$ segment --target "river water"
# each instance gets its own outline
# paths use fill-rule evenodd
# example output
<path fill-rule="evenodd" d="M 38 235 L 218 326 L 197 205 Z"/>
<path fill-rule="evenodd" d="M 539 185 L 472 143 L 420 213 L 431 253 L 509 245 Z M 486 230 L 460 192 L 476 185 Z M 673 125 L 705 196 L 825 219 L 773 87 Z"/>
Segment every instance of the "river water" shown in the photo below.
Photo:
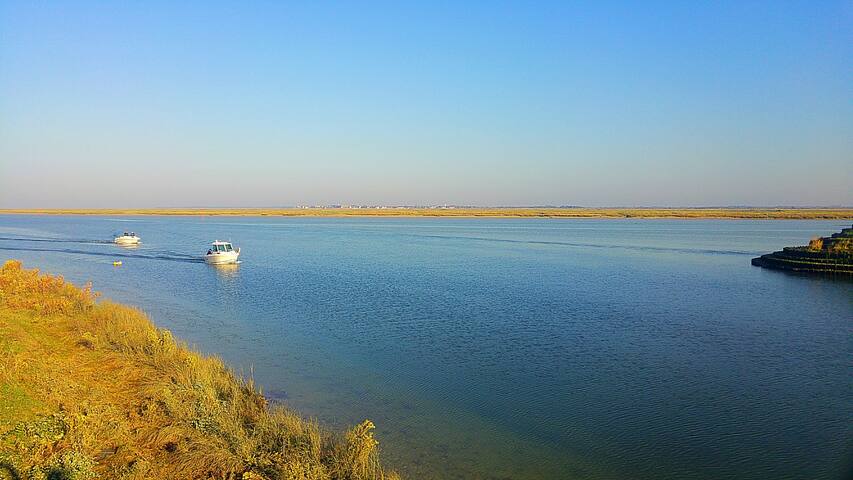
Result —
<path fill-rule="evenodd" d="M 366 418 L 375 421 L 384 460 L 410 479 L 448 478 L 497 479 L 837 479 L 850 472 L 847 460 L 853 446 L 853 281 L 791 275 L 750 266 L 752 257 L 840 230 L 850 222 L 828 221 L 382 218 L 347 218 L 0 216 L 0 259 L 15 258 L 78 283 L 89 281 L 106 297 L 141 307 L 153 320 L 203 352 L 220 355 L 237 370 L 254 377 L 268 396 L 338 429 Z M 216 268 L 199 261 L 213 239 L 232 240 L 243 252 L 238 266 Z M 112 235 L 127 230 L 138 232 L 144 244 L 127 250 L 108 243 Z"/>

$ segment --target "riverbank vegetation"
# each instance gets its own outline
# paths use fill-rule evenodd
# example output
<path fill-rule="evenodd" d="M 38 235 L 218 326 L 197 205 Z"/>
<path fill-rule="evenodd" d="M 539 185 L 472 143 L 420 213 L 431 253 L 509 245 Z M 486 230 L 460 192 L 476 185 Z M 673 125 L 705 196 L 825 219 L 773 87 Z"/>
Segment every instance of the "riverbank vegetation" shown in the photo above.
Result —
<path fill-rule="evenodd" d="M 513 217 L 570 218 L 645 218 L 724 219 L 853 219 L 853 209 L 847 208 L 597 208 L 444 208 L 373 207 L 367 208 L 251 208 L 191 209 L 10 209 L 0 210 L 0 214 L 108 215 L 172 215 L 195 216 L 290 216 L 313 217 Z"/>
<path fill-rule="evenodd" d="M 853 226 L 827 237 L 817 237 L 812 239 L 808 246 L 786 247 L 779 251 L 757 257 L 752 260 L 753 265 L 768 268 L 805 273 L 813 273 L 847 275 L 853 275 Z"/>
<path fill-rule="evenodd" d="M 79 289 L 61 278 L 23 269 L 19 261 L 7 261 L 0 269 L 0 479 L 146 479 L 157 478 L 259 480 L 287 479 L 394 480 L 400 478 L 380 466 L 373 424 L 367 420 L 339 436 L 281 406 L 269 405 L 250 379 L 239 378 L 218 358 L 200 355 L 174 339 L 169 331 L 156 328 L 141 311 L 107 301 L 97 301 L 90 285 Z"/>

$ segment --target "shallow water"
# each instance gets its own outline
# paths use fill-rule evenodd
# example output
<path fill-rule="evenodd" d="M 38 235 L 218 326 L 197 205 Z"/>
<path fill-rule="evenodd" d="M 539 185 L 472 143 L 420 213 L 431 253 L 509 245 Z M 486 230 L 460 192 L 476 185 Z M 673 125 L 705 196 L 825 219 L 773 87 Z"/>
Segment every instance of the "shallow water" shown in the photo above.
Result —
<path fill-rule="evenodd" d="M 384 458 L 411 478 L 752 479 L 843 478 L 853 438 L 853 281 L 797 276 L 751 267 L 749 258 L 850 226 L 841 221 L 476 219 L 423 218 L 347 219 L 200 217 L 0 216 L 0 258 L 21 258 L 27 266 L 61 274 L 78 284 L 90 280 L 105 296 L 142 307 L 156 322 L 206 352 L 218 354 L 257 380 L 267 394 L 336 427 L 369 418 L 376 422 Z M 214 238 L 231 240 L 243 250 L 241 265 L 218 269 L 198 261 Z M 133 250 L 110 245 L 111 234 L 133 229 L 145 242 Z"/>

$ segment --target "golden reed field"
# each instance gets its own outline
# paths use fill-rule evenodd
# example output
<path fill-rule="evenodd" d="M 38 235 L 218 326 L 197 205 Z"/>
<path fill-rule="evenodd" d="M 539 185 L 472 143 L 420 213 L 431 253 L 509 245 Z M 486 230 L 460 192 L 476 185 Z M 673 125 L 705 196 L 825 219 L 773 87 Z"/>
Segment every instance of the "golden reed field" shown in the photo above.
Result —
<path fill-rule="evenodd" d="M 383 208 L 194 208 L 156 209 L 0 209 L 0 214 L 89 215 L 168 215 L 201 216 L 291 216 L 314 217 L 500 217 L 580 218 L 633 218 L 764 219 L 853 219 L 853 208 L 570 208 L 418 208 L 389 207 Z"/>
<path fill-rule="evenodd" d="M 342 434 L 334 434 L 280 405 L 270 405 L 250 380 L 237 376 L 218 358 L 200 355 L 172 337 L 170 331 L 156 328 L 141 311 L 107 301 L 98 301 L 90 286 L 78 288 L 60 278 L 21 268 L 21 262 L 7 261 L 0 269 L 0 479 L 76 480 L 95 478 L 125 479 L 332 480 L 400 480 L 398 475 L 381 468 L 373 424 L 367 420 Z"/>

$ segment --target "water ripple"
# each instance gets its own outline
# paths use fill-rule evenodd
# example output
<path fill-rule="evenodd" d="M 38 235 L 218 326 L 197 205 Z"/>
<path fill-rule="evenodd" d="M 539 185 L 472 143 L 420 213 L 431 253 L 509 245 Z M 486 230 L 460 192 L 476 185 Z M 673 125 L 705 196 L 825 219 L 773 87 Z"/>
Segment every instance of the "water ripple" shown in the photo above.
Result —
<path fill-rule="evenodd" d="M 468 240 L 488 242 L 565 246 L 588 248 L 621 249 L 644 251 L 672 252 L 694 254 L 737 255 L 755 255 L 761 252 L 756 251 L 734 250 L 708 249 L 687 248 L 679 247 L 661 247 L 634 245 L 625 245 L 575 242 L 540 240 L 508 239 L 501 238 L 466 236 L 436 235 L 409 234 L 405 236 L 428 238 L 460 240 Z"/>

